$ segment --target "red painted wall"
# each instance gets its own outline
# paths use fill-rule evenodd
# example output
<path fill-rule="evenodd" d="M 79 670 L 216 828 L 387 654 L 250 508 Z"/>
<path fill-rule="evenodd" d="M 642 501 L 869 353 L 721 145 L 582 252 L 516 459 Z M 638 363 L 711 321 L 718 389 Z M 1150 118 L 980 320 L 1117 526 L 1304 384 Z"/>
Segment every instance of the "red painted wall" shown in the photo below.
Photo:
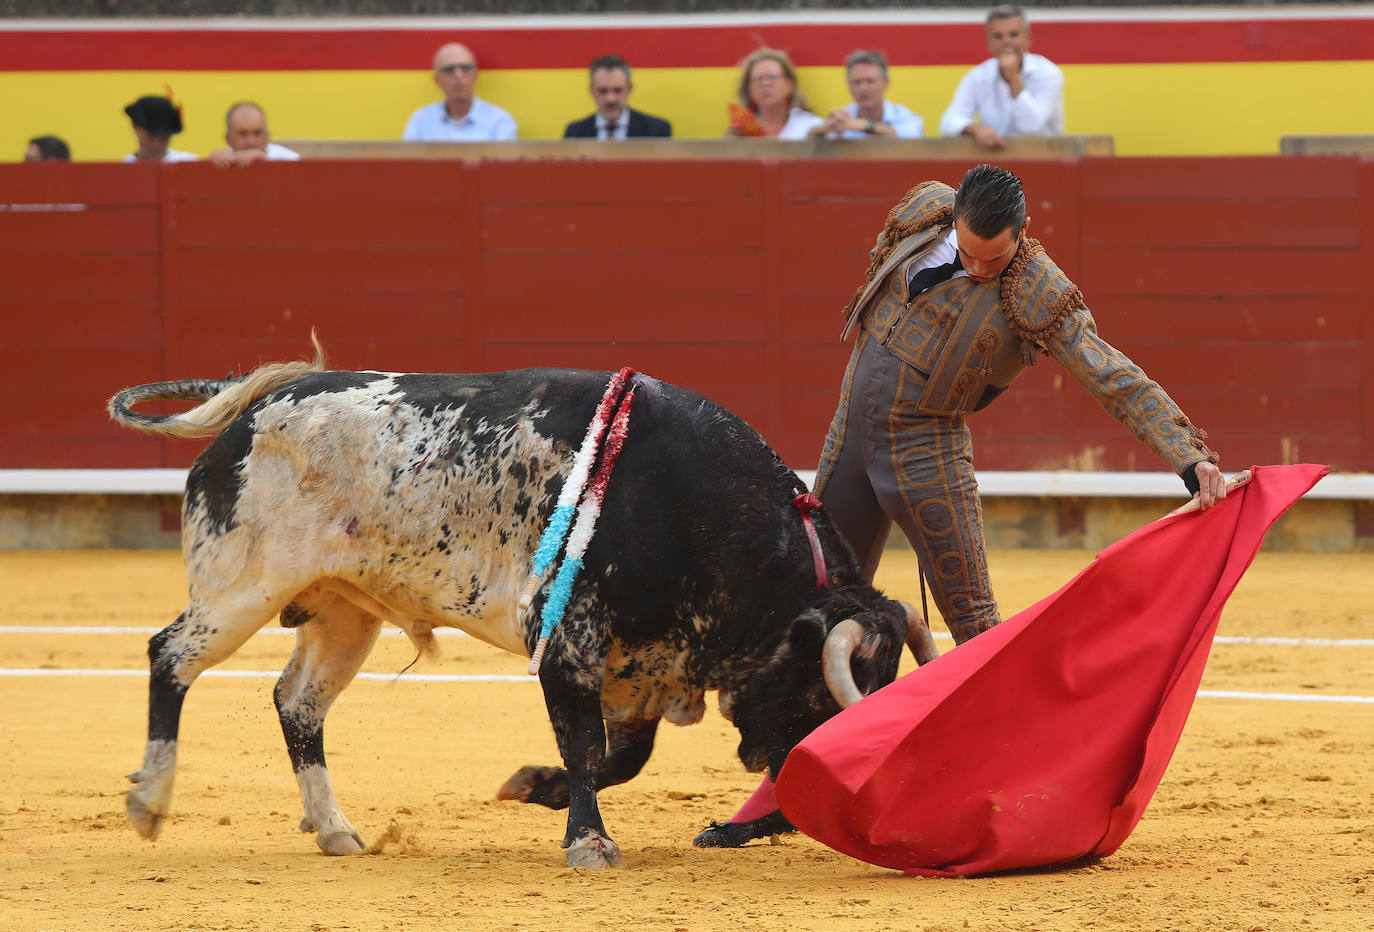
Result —
<path fill-rule="evenodd" d="M 126 385 L 182 377 L 219 377 L 266 361 L 303 357 L 315 326 L 337 367 L 460 371 L 547 365 L 613 369 L 627 365 L 698 390 L 745 416 L 797 469 L 814 467 L 849 350 L 837 342 L 840 308 L 862 278 L 872 240 L 891 204 L 912 184 L 929 176 L 957 184 L 966 162 L 670 161 L 280 162 L 225 172 L 208 165 L 0 164 L 0 467 L 140 467 L 187 464 L 201 444 L 163 442 L 113 427 L 103 414 L 107 396 Z M 1374 159 L 1261 157 L 1234 159 L 1095 159 L 1009 163 L 1027 183 L 1033 231 L 1083 290 L 1102 333 L 1158 379 L 1212 438 L 1227 468 L 1294 459 L 1322 461 L 1342 470 L 1374 471 Z M 1162 466 L 1047 360 L 972 422 L 980 469 L 1092 468 L 1158 470 Z"/>

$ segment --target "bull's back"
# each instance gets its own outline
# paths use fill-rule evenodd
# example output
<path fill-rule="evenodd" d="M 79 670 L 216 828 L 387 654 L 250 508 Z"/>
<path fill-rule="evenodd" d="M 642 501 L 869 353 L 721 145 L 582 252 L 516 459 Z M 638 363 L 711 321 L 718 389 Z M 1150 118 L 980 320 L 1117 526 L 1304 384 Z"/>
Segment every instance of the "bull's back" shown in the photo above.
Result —
<path fill-rule="evenodd" d="M 186 511 L 191 537 L 225 536 L 246 525 L 264 546 L 274 546 L 302 564 L 302 574 L 342 578 L 378 599 L 394 613 L 461 627 L 508 650 L 523 651 L 527 640 L 513 611 L 531 559 L 611 373 L 532 369 L 480 374 L 310 373 L 268 394 L 218 436 L 197 460 L 188 480 Z M 765 499 L 778 496 L 780 463 L 755 432 L 734 415 L 685 389 L 639 377 L 623 453 L 611 478 L 605 509 L 584 573 L 621 607 L 620 618 L 655 626 L 707 594 L 707 580 L 732 567 L 714 566 L 726 551 L 720 538 L 752 508 L 769 507 Z"/>

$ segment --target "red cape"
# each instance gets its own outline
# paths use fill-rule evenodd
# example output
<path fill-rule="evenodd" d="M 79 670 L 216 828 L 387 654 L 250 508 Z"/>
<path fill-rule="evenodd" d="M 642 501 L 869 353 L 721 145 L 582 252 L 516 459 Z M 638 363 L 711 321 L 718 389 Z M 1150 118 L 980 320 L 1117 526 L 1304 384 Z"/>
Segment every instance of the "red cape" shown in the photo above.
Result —
<path fill-rule="evenodd" d="M 1103 551 L 1087 569 L 1046 599 L 847 709 L 809 735 L 789 756 L 775 788 L 783 813 L 800 830 L 844 854 L 912 874 L 954 876 L 1056 864 L 1115 852 L 1137 824 L 1167 766 L 1191 708 L 1223 605 L 1257 552 L 1269 526 L 1328 471 L 1325 466 L 1254 467 L 1251 479 L 1210 510 L 1164 516 Z"/>

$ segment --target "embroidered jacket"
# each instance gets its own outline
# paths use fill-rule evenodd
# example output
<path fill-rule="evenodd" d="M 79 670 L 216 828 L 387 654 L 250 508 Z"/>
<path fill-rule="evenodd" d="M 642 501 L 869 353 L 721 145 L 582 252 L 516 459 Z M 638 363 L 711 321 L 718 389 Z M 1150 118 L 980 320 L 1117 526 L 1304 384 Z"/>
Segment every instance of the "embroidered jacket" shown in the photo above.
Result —
<path fill-rule="evenodd" d="M 1110 413 L 1180 475 L 1198 461 L 1219 459 L 1205 444 L 1206 433 L 1193 425 L 1163 389 L 1126 356 L 1102 339 L 1079 291 L 1047 255 L 1038 241 L 1024 236 L 1017 252 L 997 283 L 979 284 L 967 278 L 954 278 L 913 297 L 907 294 L 908 269 L 950 231 L 954 190 L 938 182 L 926 182 L 914 188 L 892 210 L 872 252 L 868 278 L 845 309 L 844 339 L 857 327 L 928 378 L 917 412 L 932 416 L 959 416 L 987 407 L 1040 353 L 1052 356 Z"/>

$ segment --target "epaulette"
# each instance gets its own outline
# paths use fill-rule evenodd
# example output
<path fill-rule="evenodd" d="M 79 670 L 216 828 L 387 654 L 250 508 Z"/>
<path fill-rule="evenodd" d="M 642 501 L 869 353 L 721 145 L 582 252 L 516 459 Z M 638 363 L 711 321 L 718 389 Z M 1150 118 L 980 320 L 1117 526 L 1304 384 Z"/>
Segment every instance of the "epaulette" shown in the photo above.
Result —
<path fill-rule="evenodd" d="M 1038 240 L 1026 236 L 1001 279 L 1001 305 L 1010 329 L 1022 342 L 1022 359 L 1028 365 L 1035 365 L 1037 348 L 1041 350 L 1044 337 L 1058 330 L 1066 318 L 1084 304 L 1080 291 L 1050 258 Z"/>
<path fill-rule="evenodd" d="M 889 212 L 884 225 L 870 254 L 870 263 L 863 281 L 842 313 L 848 319 L 858 300 L 881 267 L 904 240 L 913 235 L 951 222 L 955 193 L 954 189 L 939 181 L 925 181 L 910 189 Z"/>

